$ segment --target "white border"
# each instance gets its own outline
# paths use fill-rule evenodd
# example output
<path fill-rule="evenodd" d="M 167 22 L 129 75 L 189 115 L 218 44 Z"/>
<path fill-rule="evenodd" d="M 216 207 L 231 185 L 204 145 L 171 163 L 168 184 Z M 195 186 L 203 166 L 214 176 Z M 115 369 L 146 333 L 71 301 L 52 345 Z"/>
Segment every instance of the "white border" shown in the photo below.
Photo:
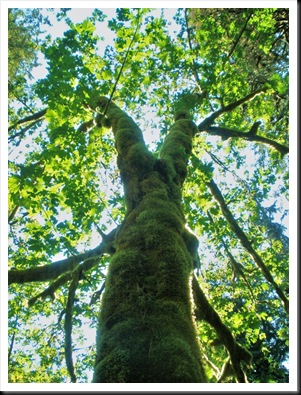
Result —
<path fill-rule="evenodd" d="M 6 324 L 0 326 L 1 334 L 1 371 L 0 382 L 2 391 L 83 391 L 87 392 L 124 391 L 171 391 L 175 392 L 184 391 L 202 392 L 220 391 L 224 392 L 251 391 L 297 391 L 297 346 L 296 342 L 297 320 L 297 187 L 297 73 L 297 1 L 291 0 L 267 0 L 255 1 L 247 0 L 227 1 L 222 0 L 204 1 L 135 1 L 124 0 L 98 1 L 37 1 L 13 1 L 1 0 L 1 115 L 1 201 L 1 267 L 1 322 Z M 176 8 L 176 6 L 195 8 L 228 8 L 232 7 L 247 8 L 258 8 L 279 7 L 290 8 L 290 145 L 290 221 L 289 225 L 290 241 L 290 293 L 291 297 L 290 316 L 290 384 L 205 384 L 164 383 L 132 384 L 15 384 L 7 382 L 7 296 L 7 174 L 7 46 L 7 8 L 58 8 L 62 7 L 75 8 L 114 8 L 119 7 L 142 8 L 146 7 L 157 8 Z"/>

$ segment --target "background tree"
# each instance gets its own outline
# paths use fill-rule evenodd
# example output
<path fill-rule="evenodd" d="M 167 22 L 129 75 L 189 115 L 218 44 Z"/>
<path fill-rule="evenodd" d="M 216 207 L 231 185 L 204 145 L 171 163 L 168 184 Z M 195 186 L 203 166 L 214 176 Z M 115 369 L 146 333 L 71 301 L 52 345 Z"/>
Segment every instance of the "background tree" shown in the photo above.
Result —
<path fill-rule="evenodd" d="M 33 112 L 24 104 L 18 118 L 12 115 L 9 139 L 13 154 L 9 164 L 10 283 L 9 314 L 10 326 L 9 375 L 10 382 L 48 382 L 85 381 L 95 362 L 96 344 L 87 343 L 87 328 L 99 327 L 94 382 L 201 382 L 246 381 L 246 373 L 251 382 L 288 382 L 288 371 L 284 363 L 288 357 L 288 241 L 286 230 L 288 187 L 288 9 L 197 9 L 159 10 L 122 8 L 107 22 L 115 41 L 101 50 L 97 29 L 107 19 L 101 10 L 91 10 L 90 16 L 76 24 L 64 9 L 56 15 L 68 25 L 62 36 L 45 40 L 41 49 L 47 61 L 47 76 L 30 85 Z M 33 59 L 25 51 L 19 64 Z"/>
<path fill-rule="evenodd" d="M 36 119 L 37 105 L 35 96 L 30 81 L 33 80 L 32 70 L 39 65 L 38 60 L 39 50 L 41 43 L 42 25 L 46 26 L 50 24 L 48 18 L 43 16 L 39 9 L 8 9 L 8 80 L 9 106 L 8 110 L 10 121 L 13 125 L 25 117 L 29 123 L 27 123 L 25 128 L 16 130 L 12 126 L 9 130 L 9 134 L 10 138 L 15 140 L 15 145 L 22 141 L 16 137 L 30 133 L 33 133 L 39 123 Z M 42 41 L 47 42 L 47 37 Z M 31 114 L 26 117 L 27 113 Z"/>

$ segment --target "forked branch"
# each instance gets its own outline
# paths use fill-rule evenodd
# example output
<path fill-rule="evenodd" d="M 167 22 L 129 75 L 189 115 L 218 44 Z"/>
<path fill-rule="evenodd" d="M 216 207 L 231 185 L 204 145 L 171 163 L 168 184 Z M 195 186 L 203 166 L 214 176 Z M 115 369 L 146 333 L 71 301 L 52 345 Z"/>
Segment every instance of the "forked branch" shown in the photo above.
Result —
<path fill-rule="evenodd" d="M 244 103 L 248 102 L 254 98 L 258 95 L 266 91 L 268 89 L 265 87 L 259 89 L 254 91 L 242 98 L 223 107 L 216 111 L 208 117 L 198 125 L 198 131 L 202 132 L 203 131 L 207 131 L 207 130 L 219 116 L 226 112 L 229 112 L 235 109 Z"/>
<path fill-rule="evenodd" d="M 257 135 L 257 131 L 260 124 L 260 122 L 258 121 L 254 123 L 248 132 L 244 132 L 224 127 L 216 126 L 212 126 L 215 120 L 221 115 L 226 112 L 230 112 L 241 105 L 251 100 L 258 95 L 266 91 L 268 89 L 264 87 L 254 91 L 242 98 L 225 106 L 214 112 L 208 117 L 204 120 L 198 125 L 198 131 L 202 132 L 206 131 L 208 134 L 220 136 L 223 140 L 227 140 L 229 138 L 242 138 L 251 141 L 259 142 L 270 145 L 274 148 L 279 151 L 282 157 L 289 152 L 289 148 L 285 145 L 279 143 L 275 141 L 262 136 Z"/>

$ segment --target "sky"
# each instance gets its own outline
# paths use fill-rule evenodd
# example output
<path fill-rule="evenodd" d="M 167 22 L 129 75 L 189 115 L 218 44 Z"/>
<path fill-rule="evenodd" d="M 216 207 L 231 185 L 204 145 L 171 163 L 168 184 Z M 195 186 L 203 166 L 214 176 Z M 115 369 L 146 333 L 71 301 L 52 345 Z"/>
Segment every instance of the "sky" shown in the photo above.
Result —
<path fill-rule="evenodd" d="M 76 22 L 82 21 L 89 12 L 85 9 L 88 5 L 91 7 L 110 8 L 114 5 L 116 7 L 134 7 L 149 6 L 150 2 L 144 1 L 122 1 L 99 2 L 95 1 L 42 1 L 44 2 L 21 0 L 23 1 L 1 1 L 1 101 L 1 206 L 1 275 L 2 281 L 6 284 L 7 275 L 6 272 L 6 264 L 2 264 L 7 260 L 5 250 L 7 250 L 7 228 L 6 221 L 7 203 L 5 195 L 7 194 L 7 183 L 6 176 L 7 172 L 6 157 L 7 159 L 6 130 L 7 119 L 6 110 L 6 86 L 5 57 L 8 55 L 3 51 L 6 34 L 5 28 L 6 24 L 3 15 L 2 11 L 7 8 L 7 3 L 11 7 L 40 7 L 43 2 L 43 7 L 71 7 L 74 9 L 68 15 L 72 16 L 72 20 Z M 290 107 L 291 121 L 290 166 L 290 173 L 292 178 L 296 181 L 297 147 L 295 143 L 297 126 L 296 119 L 296 103 L 292 102 Z M 297 186 L 295 181 L 290 184 L 290 210 L 291 214 L 290 219 L 290 227 L 292 236 L 296 233 L 297 225 L 297 216 L 293 214 L 297 212 L 296 200 L 297 192 Z M 235 3 L 241 7 L 243 2 L 229 1 L 210 1 L 210 7 L 227 6 L 233 7 Z M 244 5 L 248 4 L 247 7 L 265 6 L 267 7 L 274 6 L 275 1 L 258 1 L 257 2 L 245 1 Z M 297 247 L 295 238 L 293 237 L 290 246 L 292 264 L 297 264 L 296 255 Z M 172 1 L 161 2 L 155 1 L 150 5 L 155 8 L 164 7 L 174 7 L 176 2 Z M 183 2 L 179 1 L 176 5 L 186 7 L 199 5 L 201 3 L 208 7 L 208 2 L 203 1 L 199 2 L 191 1 Z M 291 77 L 293 69 L 297 65 L 296 51 L 291 51 Z M 290 37 L 294 38 L 296 31 L 296 20 L 292 17 L 290 20 L 290 29 L 292 33 Z M 60 35 L 65 28 L 64 22 L 55 25 L 54 34 Z M 292 80 L 290 87 L 290 95 L 296 98 L 296 80 Z M 294 1 L 286 0 L 286 2 L 277 2 L 277 6 L 289 3 L 296 13 L 296 6 Z M 35 70 L 34 75 L 37 79 L 43 77 L 43 65 L 42 68 Z M 231 386 L 231 384 L 226 387 L 232 391 L 237 391 L 241 389 L 240 385 Z M 1 306 L 7 297 L 3 292 L 7 287 L 2 285 Z M 1 337 L 1 348 L 7 340 L 2 328 Z M 296 276 L 295 268 L 292 267 L 291 275 L 293 280 Z M 76 388 L 73 385 L 72 389 L 76 391 L 84 389 L 80 386 Z M 36 388 L 29 388 L 37 391 L 41 390 L 40 385 L 36 385 Z M 294 317 L 292 316 L 290 325 L 294 325 Z M 290 48 L 294 48 L 295 43 L 291 41 Z M 2 383 L 6 382 L 7 378 L 3 376 Z M 22 385 L 22 390 L 29 387 L 26 385 Z M 292 361 L 295 351 L 292 347 Z M 66 385 L 62 385 L 61 389 L 66 390 Z M 284 386 L 279 386 L 275 391 L 280 390 Z M 179 386 L 174 390 L 179 390 L 184 387 Z M 110 17 L 110 10 L 105 13 Z M 164 389 L 162 385 L 158 389 Z M 291 281 L 292 285 L 296 281 Z M 264 390 L 264 385 L 260 388 Z M 13 390 L 11 386 L 8 390 Z M 111 39 L 106 36 L 107 40 Z"/>

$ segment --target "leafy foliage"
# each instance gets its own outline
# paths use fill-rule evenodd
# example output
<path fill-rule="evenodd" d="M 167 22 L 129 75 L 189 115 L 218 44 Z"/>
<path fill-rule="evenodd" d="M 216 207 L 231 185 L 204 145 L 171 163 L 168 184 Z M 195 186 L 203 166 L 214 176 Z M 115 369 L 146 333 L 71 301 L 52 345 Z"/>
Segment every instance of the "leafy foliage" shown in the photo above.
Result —
<path fill-rule="evenodd" d="M 64 329 L 69 289 L 74 273 L 78 268 L 71 258 L 97 247 L 108 232 L 121 223 L 125 214 L 123 191 L 117 168 L 114 140 L 110 131 L 102 126 L 95 105 L 102 94 L 109 97 L 116 82 L 113 100 L 139 123 L 153 154 L 157 156 L 168 130 L 172 124 L 174 112 L 185 103 L 198 126 L 220 111 L 211 125 L 248 133 L 255 122 L 261 121 L 257 135 L 288 146 L 288 10 L 275 8 L 257 9 L 191 9 L 165 10 L 117 8 L 114 17 L 105 17 L 106 10 L 91 9 L 91 14 L 80 22 L 73 22 L 68 8 L 57 12 L 57 20 L 65 23 L 65 32 L 59 37 L 33 41 L 33 33 L 38 35 L 43 13 L 36 10 L 13 10 L 9 12 L 10 87 L 10 146 L 13 154 L 9 160 L 9 270 L 30 270 L 70 257 L 69 275 L 53 288 L 54 278 L 42 283 L 36 278 L 34 282 L 10 284 L 9 292 L 10 349 L 9 382 L 65 382 L 69 381 L 64 356 Z M 211 134 L 205 125 L 194 138 L 193 153 L 189 159 L 188 173 L 183 189 L 183 203 L 187 222 L 198 238 L 200 263 L 198 280 L 209 300 L 238 341 L 253 354 L 253 367 L 247 369 L 250 382 L 287 382 L 288 334 L 287 317 L 280 299 L 239 239 L 208 186 L 212 178 L 216 181 L 229 210 L 281 289 L 288 294 L 288 239 L 286 234 L 288 191 L 288 158 L 269 145 L 234 136 L 221 138 Z M 72 314 L 73 355 L 78 382 L 86 382 L 94 361 L 94 330 L 109 254 L 94 256 L 96 261 L 79 274 Z M 199 321 L 198 331 L 209 381 L 234 381 L 233 377 L 220 377 L 228 355 L 225 347 L 219 343 L 214 330 L 204 321 Z M 30 83 L 30 71 L 36 64 L 39 46 L 47 62 L 47 76 Z M 33 113 L 32 109 L 44 110 L 29 122 L 21 121 Z M 17 59 L 14 44 L 18 44 L 16 36 L 23 40 Z M 105 23 L 114 40 L 106 44 Z M 27 302 L 43 292 L 42 296 L 28 306 Z M 235 102 L 250 96 L 239 105 L 230 107 Z M 25 26 L 18 18 L 26 20 Z"/>

